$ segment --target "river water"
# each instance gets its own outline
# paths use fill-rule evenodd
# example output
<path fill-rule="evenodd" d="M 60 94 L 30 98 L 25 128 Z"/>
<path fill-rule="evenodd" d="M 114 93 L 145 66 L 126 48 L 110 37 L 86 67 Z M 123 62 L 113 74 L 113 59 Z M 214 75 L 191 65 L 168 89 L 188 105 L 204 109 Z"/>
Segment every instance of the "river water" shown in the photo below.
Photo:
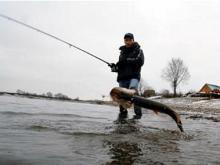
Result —
<path fill-rule="evenodd" d="M 119 121 L 117 119 L 118 111 L 117 107 L 110 106 L 78 103 L 25 98 L 10 96 L 0 96 L 0 165 L 47 165 L 51 164 L 56 165 L 97 165 L 102 164 L 111 165 L 120 164 L 124 165 L 137 164 L 161 165 L 165 164 L 170 165 L 209 165 L 220 164 L 220 124 L 219 120 L 211 120 L 213 117 L 218 118 L 220 114 L 199 114 L 199 117 L 195 117 L 197 114 L 188 113 L 182 112 L 181 115 L 185 133 L 180 133 L 177 128 L 175 122 L 168 116 L 160 114 L 158 116 L 149 110 L 143 110 L 143 118 L 138 121 L 131 120 Z M 132 110 L 128 112 L 131 119 L 133 113 Z"/>

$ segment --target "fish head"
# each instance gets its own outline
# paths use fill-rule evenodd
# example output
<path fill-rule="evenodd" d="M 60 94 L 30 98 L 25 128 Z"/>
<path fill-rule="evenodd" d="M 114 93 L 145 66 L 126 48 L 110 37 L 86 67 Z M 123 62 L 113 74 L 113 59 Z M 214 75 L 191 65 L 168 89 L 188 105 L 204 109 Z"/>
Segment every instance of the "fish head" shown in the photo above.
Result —
<path fill-rule="evenodd" d="M 119 87 L 116 87 L 112 89 L 110 93 L 110 95 L 113 101 L 117 102 L 120 105 L 127 109 L 127 108 L 131 108 L 133 105 L 132 100 L 131 102 L 132 97 L 136 92 L 136 90 L 123 88 Z"/>

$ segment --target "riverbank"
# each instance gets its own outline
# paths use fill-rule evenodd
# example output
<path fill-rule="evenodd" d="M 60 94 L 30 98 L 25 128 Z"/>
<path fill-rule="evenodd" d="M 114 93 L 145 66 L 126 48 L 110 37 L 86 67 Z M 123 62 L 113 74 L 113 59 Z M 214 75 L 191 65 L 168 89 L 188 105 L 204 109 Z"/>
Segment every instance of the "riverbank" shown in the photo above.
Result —
<path fill-rule="evenodd" d="M 25 93 L 21 94 L 23 93 L 21 93 L 5 92 L 0 92 L 0 95 L 6 95 L 19 97 L 23 97 L 31 99 L 45 99 L 49 100 L 66 101 L 70 102 L 87 103 L 94 104 L 105 105 L 109 105 L 116 106 L 117 104 L 112 101 L 95 100 L 82 100 L 78 98 L 73 99 L 69 97 L 52 97 L 44 95 L 35 94 Z"/>
<path fill-rule="evenodd" d="M 153 100 L 167 105 L 176 110 L 180 112 L 194 112 L 210 114 L 220 113 L 220 99 L 210 99 L 207 97 L 186 97 L 170 98 L 155 97 L 151 98 L 148 98 Z M 6 95 L 19 97 L 23 97 L 33 99 L 43 99 L 54 100 L 71 102 L 84 103 L 94 104 L 103 105 L 117 106 L 117 104 L 110 100 L 109 101 L 97 100 L 81 100 L 77 98 L 76 99 L 68 98 L 63 98 L 51 97 L 42 95 L 30 94 L 24 94 L 5 92 L 0 92 L 0 95 Z"/>
<path fill-rule="evenodd" d="M 169 106 L 178 111 L 193 112 L 209 113 L 213 114 L 218 113 L 220 113 L 220 99 L 210 99 L 206 97 L 181 97 L 179 98 L 164 98 L 154 99 L 154 100 L 165 104 Z"/>

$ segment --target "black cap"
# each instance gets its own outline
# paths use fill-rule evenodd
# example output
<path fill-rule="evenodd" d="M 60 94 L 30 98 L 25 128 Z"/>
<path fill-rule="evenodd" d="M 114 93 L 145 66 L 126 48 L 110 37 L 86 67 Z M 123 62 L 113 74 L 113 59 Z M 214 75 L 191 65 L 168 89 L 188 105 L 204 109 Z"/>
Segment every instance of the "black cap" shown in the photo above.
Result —
<path fill-rule="evenodd" d="M 131 33 L 126 33 L 124 36 L 124 40 L 125 38 L 134 39 L 134 35 Z"/>

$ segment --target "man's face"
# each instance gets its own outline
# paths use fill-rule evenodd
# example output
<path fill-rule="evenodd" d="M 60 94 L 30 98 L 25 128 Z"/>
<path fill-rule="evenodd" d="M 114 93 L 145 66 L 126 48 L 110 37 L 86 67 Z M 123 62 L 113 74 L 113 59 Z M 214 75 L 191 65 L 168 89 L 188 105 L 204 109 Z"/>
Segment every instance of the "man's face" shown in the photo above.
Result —
<path fill-rule="evenodd" d="M 126 47 L 131 47 L 133 45 L 134 41 L 134 40 L 129 38 L 125 38 L 124 41 Z"/>

